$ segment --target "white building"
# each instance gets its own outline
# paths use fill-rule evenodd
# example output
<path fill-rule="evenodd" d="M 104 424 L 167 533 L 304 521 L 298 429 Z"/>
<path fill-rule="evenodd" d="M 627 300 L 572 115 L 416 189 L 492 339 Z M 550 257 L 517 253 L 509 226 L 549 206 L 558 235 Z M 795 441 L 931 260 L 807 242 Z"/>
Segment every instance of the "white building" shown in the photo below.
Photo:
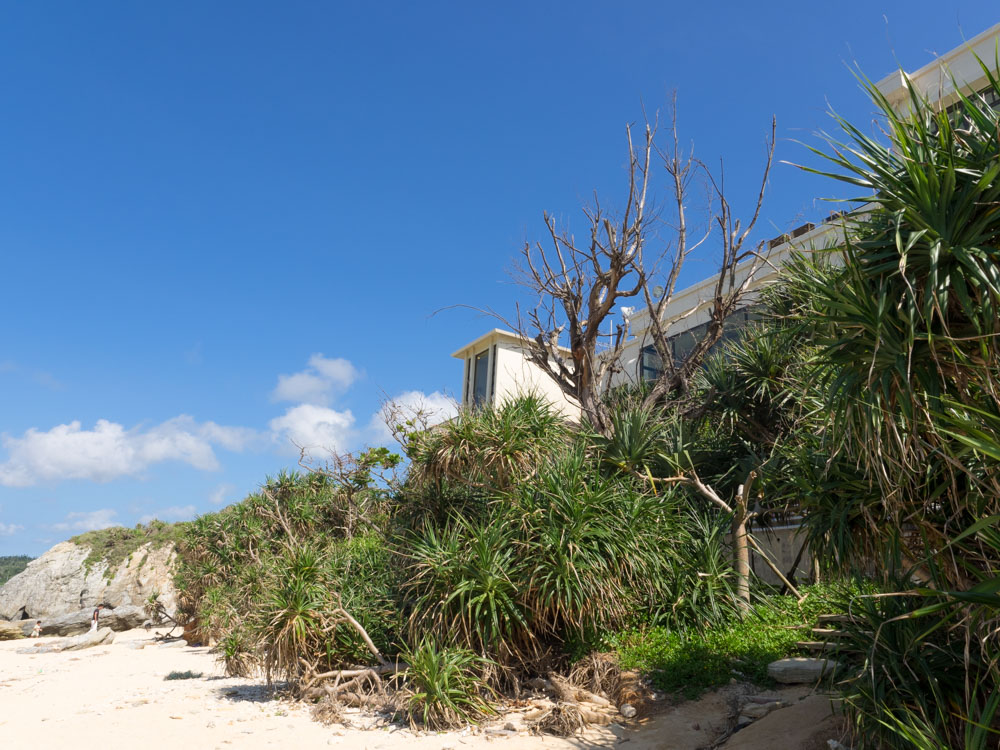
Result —
<path fill-rule="evenodd" d="M 494 329 L 451 355 L 465 362 L 461 405 L 498 404 L 510 395 L 531 391 L 545 395 L 564 413 L 574 419 L 579 417 L 579 407 L 569 401 L 545 373 L 526 359 L 521 341 L 511 332 Z M 908 108 L 908 94 L 904 82 L 907 78 L 919 93 L 946 108 L 957 100 L 957 90 L 982 93 L 990 84 L 977 59 L 989 63 L 996 60 L 1000 38 L 1000 24 L 996 24 L 967 42 L 911 73 L 896 71 L 877 83 L 876 87 L 898 111 Z M 805 224 L 767 243 L 768 263 L 755 274 L 744 308 L 736 312 L 727 323 L 723 339 L 734 337 L 753 316 L 754 291 L 773 281 L 780 267 L 794 252 L 830 247 L 842 237 L 850 218 L 835 214 L 819 225 Z M 716 280 L 713 276 L 678 292 L 664 311 L 664 319 L 695 311 L 671 329 L 671 347 L 675 360 L 682 358 L 700 337 L 710 318 L 711 301 Z M 661 365 L 649 337 L 648 312 L 642 308 L 628 318 L 629 335 L 621 361 L 623 371 L 616 376 L 617 383 L 634 382 L 655 377 Z M 745 275 L 748 271 L 748 264 L 741 269 Z"/>
<path fill-rule="evenodd" d="M 565 397 L 561 390 L 543 370 L 526 358 L 521 340 L 516 334 L 500 329 L 493 329 L 454 352 L 452 356 L 464 362 L 461 405 L 464 409 L 484 405 L 498 405 L 510 398 L 529 393 L 535 393 L 548 399 L 559 411 L 572 420 L 579 420 L 580 408 Z"/>

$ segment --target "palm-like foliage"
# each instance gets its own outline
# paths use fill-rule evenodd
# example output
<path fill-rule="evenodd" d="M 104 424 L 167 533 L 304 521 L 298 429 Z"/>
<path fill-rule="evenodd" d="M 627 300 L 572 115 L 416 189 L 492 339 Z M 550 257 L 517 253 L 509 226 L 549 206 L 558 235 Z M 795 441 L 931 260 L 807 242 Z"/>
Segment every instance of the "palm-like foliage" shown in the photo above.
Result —
<path fill-rule="evenodd" d="M 605 476 L 582 441 L 549 456 L 532 475 L 490 503 L 487 517 L 471 521 L 455 514 L 444 527 L 426 523 L 406 544 L 410 565 L 407 589 L 413 604 L 410 632 L 414 641 L 428 631 L 441 634 L 442 639 L 494 659 L 505 670 L 498 673 L 501 678 L 512 669 L 530 673 L 544 667 L 547 660 L 571 643 L 580 643 L 622 623 L 642 606 L 660 607 L 677 558 L 675 549 L 667 540 L 682 520 L 673 494 L 655 495 L 632 477 Z"/>
<path fill-rule="evenodd" d="M 953 111 L 937 110 L 911 90 L 909 115 L 897 115 L 875 87 L 869 90 L 884 112 L 891 144 L 882 144 L 842 121 L 850 143 L 833 145 L 831 159 L 842 171 L 833 176 L 871 191 L 857 201 L 878 200 L 878 207 L 860 220 L 843 248 L 845 266 L 835 279 L 799 268 L 791 283 L 812 300 L 813 311 L 823 322 L 816 341 L 822 348 L 829 405 L 845 450 L 862 461 L 868 477 L 879 485 L 884 502 L 872 511 L 871 528 L 916 526 L 916 533 L 902 535 L 899 542 L 913 560 L 921 559 L 925 543 L 938 548 L 969 522 L 1000 510 L 1000 465 L 975 458 L 977 440 L 1000 437 L 979 416 L 1000 414 L 997 397 L 1000 282 L 1000 150 L 1000 116 L 979 96 L 961 98 Z M 941 571 L 952 583 L 961 583 L 965 573 L 941 559 Z M 1000 90 L 1000 83 L 984 65 L 992 89 Z"/>
<path fill-rule="evenodd" d="M 496 491 L 508 488 L 521 478 L 531 474 L 545 455 L 568 438 L 568 427 L 543 397 L 530 394 L 506 401 L 498 407 L 465 411 L 455 419 L 421 436 L 411 449 L 412 464 L 409 478 L 411 483 L 452 481 L 486 491 Z"/>
<path fill-rule="evenodd" d="M 411 692 L 407 702 L 411 723 L 420 724 L 434 730 L 448 729 L 479 720 L 495 712 L 490 702 L 494 694 L 479 675 L 490 666 L 488 661 L 465 649 L 438 645 L 431 638 L 426 638 L 416 647 L 402 656 L 409 666 L 403 675 L 409 683 Z"/>
<path fill-rule="evenodd" d="M 808 523 L 833 526 L 838 510 L 851 522 L 858 541 L 852 546 L 900 587 L 915 579 L 929 586 L 863 613 L 863 631 L 867 631 L 866 670 L 853 679 L 849 702 L 862 742 L 886 746 L 946 747 L 998 735 L 995 696 L 998 687 L 996 627 L 1000 620 L 1000 545 L 996 544 L 1000 507 L 1000 315 L 1000 116 L 981 95 L 961 95 L 949 110 L 933 106 L 911 87 L 907 113 L 896 113 L 875 86 L 867 88 L 884 115 L 889 144 L 880 142 L 841 119 L 847 142 L 829 141 L 830 176 L 866 191 L 856 203 L 877 202 L 855 218 L 840 251 L 843 263 L 839 270 L 818 264 L 798 263 L 787 278 L 791 297 L 802 302 L 802 316 L 819 346 L 817 378 L 825 390 L 831 422 L 824 448 L 835 453 L 826 480 L 843 483 L 832 495 L 846 501 L 845 486 L 861 485 L 857 502 L 828 504 L 825 514 L 808 515 Z M 995 67 L 981 66 L 991 94 L 1000 93 Z"/>

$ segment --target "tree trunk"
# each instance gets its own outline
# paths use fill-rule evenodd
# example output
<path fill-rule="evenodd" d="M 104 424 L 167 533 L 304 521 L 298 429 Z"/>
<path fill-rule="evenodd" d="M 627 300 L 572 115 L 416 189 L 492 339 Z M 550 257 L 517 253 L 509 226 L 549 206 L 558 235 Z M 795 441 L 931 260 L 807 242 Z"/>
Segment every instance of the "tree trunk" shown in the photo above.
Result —
<path fill-rule="evenodd" d="M 751 485 L 754 477 L 752 472 L 746 483 L 738 488 L 733 511 L 732 532 L 733 562 L 737 577 L 737 601 L 743 610 L 750 610 L 750 553 L 747 530 L 748 508 L 748 498 Z"/>
<path fill-rule="evenodd" d="M 732 537 L 734 566 L 737 577 L 737 599 L 743 609 L 749 609 L 750 599 L 749 577 L 750 573 L 750 554 L 747 539 L 747 525 L 745 509 L 738 507 L 732 523 Z"/>

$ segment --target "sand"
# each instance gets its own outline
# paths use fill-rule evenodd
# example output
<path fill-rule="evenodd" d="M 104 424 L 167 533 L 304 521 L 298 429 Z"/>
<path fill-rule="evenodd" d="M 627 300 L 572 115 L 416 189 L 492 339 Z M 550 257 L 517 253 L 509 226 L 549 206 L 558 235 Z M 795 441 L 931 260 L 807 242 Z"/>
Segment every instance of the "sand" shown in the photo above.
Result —
<path fill-rule="evenodd" d="M 502 731 L 504 720 L 490 728 L 442 733 L 416 732 L 399 727 L 369 729 L 326 726 L 312 720 L 307 706 L 275 697 L 259 680 L 225 677 L 209 649 L 179 645 L 162 645 L 154 640 L 155 633 L 137 630 L 117 634 L 113 644 L 70 653 L 20 654 L 16 650 L 58 639 L 46 638 L 0 642 L 0 743 L 46 748 L 77 746 L 89 738 L 105 746 L 181 750 L 244 748 L 326 748 L 340 745 L 346 750 L 485 750 L 578 750 L 628 745 L 622 750 L 693 750 L 710 745 L 726 726 L 727 697 L 723 693 L 707 695 L 699 701 L 661 708 L 654 716 L 604 728 L 594 728 L 576 738 L 560 738 Z M 173 671 L 202 673 L 200 678 L 168 681 L 163 678 Z M 754 727 L 772 723 L 784 709 L 756 723 Z M 760 750 L 774 750 L 773 738 L 759 744 Z M 355 723 L 364 725 L 368 720 L 354 713 Z"/>

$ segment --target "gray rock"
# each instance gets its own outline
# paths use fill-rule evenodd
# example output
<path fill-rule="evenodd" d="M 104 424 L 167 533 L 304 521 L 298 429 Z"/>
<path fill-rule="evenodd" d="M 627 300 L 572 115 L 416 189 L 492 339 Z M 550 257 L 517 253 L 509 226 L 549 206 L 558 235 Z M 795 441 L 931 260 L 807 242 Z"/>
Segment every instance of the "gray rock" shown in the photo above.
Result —
<path fill-rule="evenodd" d="M 743 716 L 746 716 L 756 720 L 762 718 L 775 709 L 781 708 L 784 705 L 779 701 L 774 701 L 767 703 L 748 703 L 743 707 L 741 712 Z"/>
<path fill-rule="evenodd" d="M 90 631 L 93 609 L 86 609 L 51 619 L 42 619 L 42 635 L 69 636 L 85 633 Z M 117 607 L 113 609 L 103 609 L 99 617 L 99 627 L 109 629 L 113 631 L 123 631 L 139 627 L 146 617 L 144 610 L 140 607 L 127 605 Z M 35 619 L 19 622 L 25 635 L 29 635 L 34 626 Z"/>
<path fill-rule="evenodd" d="M 25 570 L 13 577 L 0 588 L 0 619 L 16 620 L 27 619 L 49 619 L 93 608 L 101 602 L 117 608 L 121 605 L 142 606 L 152 592 L 159 592 L 161 602 L 169 613 L 176 611 L 176 592 L 173 583 L 175 552 L 172 544 L 155 548 L 148 544 L 141 547 L 113 571 L 108 571 L 106 563 L 95 564 L 88 570 L 84 563 L 91 549 L 69 542 L 61 542 L 27 565 Z"/>
<path fill-rule="evenodd" d="M 18 649 L 16 653 L 29 654 L 34 654 L 81 650 L 100 645 L 109 645 L 114 641 L 115 635 L 111 628 L 104 627 L 95 631 L 89 632 L 57 642 L 34 647 Z"/>
<path fill-rule="evenodd" d="M 21 621 L 13 622 L 0 621 L 0 641 L 5 640 L 13 640 L 22 638 L 26 635 L 30 635 L 32 629 L 35 623 L 32 622 L 27 633 L 23 632 Z"/>
<path fill-rule="evenodd" d="M 838 666 L 837 662 L 828 659 L 805 657 L 794 657 L 777 660 L 768 665 L 768 675 L 777 682 L 788 684 L 807 683 L 817 682 L 822 677 L 835 671 Z"/>

